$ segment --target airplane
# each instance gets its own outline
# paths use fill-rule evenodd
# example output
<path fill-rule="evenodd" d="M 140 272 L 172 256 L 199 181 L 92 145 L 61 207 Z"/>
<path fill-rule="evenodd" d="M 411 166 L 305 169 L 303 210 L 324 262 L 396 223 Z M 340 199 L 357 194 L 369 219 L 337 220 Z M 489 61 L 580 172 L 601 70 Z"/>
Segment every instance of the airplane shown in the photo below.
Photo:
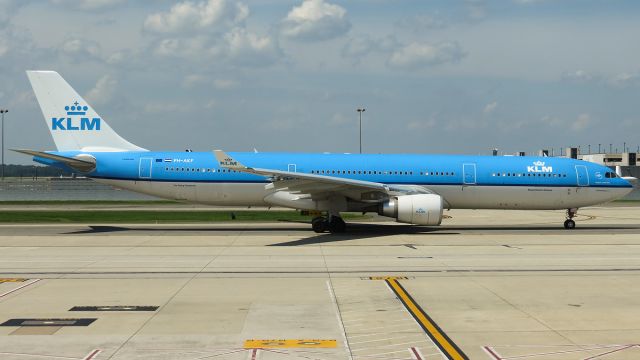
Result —
<path fill-rule="evenodd" d="M 605 166 L 575 159 L 554 157 L 395 154 L 371 154 L 226 152 L 219 150 L 208 152 L 180 152 L 150 151 L 133 144 L 119 136 L 97 112 L 55 71 L 26 71 L 57 149 L 53 151 L 14 150 L 32 156 L 34 161 L 72 171 L 104 184 L 162 198 L 217 206 L 277 206 L 321 213 L 310 222 L 315 232 L 339 233 L 346 231 L 346 225 L 340 214 L 344 212 L 372 212 L 408 224 L 436 226 L 442 223 L 444 209 L 493 209 L 538 210 L 567 209 L 564 228 L 573 229 L 578 208 L 604 203 L 620 198 L 632 191 L 635 178 L 625 178 Z"/>

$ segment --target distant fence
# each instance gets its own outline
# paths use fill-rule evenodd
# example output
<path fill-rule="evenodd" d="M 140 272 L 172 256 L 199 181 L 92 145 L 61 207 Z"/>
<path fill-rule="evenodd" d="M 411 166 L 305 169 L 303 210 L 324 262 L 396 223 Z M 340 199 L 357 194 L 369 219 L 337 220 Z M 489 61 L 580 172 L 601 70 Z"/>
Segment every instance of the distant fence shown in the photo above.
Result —
<path fill-rule="evenodd" d="M 68 200 L 118 200 L 122 201 L 131 200 L 157 200 L 157 198 L 141 194 L 119 189 L 84 178 L 40 178 L 36 181 L 31 178 L 10 178 L 0 182 L 0 201 L 45 201 L 49 200 L 53 201 Z"/>

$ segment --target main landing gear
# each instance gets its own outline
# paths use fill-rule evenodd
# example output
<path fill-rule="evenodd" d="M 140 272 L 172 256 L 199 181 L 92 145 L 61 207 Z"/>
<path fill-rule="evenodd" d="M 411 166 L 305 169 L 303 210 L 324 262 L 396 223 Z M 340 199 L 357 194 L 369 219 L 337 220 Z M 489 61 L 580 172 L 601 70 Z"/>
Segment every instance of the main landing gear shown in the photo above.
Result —
<path fill-rule="evenodd" d="M 317 233 L 322 233 L 328 231 L 331 233 L 340 233 L 345 232 L 346 228 L 346 224 L 340 216 L 331 215 L 328 217 L 317 217 L 312 220 L 312 229 Z"/>
<path fill-rule="evenodd" d="M 571 209 L 568 209 L 567 212 L 567 219 L 564 223 L 564 228 L 567 229 L 574 229 L 576 225 L 574 220 L 572 219 L 576 216 L 577 212 L 577 209 L 575 208 Z"/>

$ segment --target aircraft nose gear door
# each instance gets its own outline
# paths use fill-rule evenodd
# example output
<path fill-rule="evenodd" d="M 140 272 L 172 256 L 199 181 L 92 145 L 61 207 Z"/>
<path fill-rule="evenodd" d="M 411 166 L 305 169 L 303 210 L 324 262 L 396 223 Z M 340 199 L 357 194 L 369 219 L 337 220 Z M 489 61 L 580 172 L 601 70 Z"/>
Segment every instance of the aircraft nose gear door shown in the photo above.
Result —
<path fill-rule="evenodd" d="M 139 165 L 139 178 L 151 178 L 152 164 L 152 158 L 140 158 Z"/>
<path fill-rule="evenodd" d="M 589 178 L 586 166 L 582 165 L 576 165 L 575 167 L 577 175 L 577 185 L 580 186 L 588 186 L 589 184 Z"/>
<path fill-rule="evenodd" d="M 476 182 L 476 164 L 463 164 L 463 183 L 466 184 L 475 184 Z"/>

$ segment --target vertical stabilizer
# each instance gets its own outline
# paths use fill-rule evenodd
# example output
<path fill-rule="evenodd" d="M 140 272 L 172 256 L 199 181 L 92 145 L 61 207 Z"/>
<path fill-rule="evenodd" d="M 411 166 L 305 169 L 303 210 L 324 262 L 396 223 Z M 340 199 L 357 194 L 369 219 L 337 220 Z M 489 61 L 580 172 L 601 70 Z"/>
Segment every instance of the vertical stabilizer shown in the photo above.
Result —
<path fill-rule="evenodd" d="M 28 77 L 47 124 L 57 148 L 60 151 L 78 150 L 85 151 L 147 151 L 121 138 L 70 85 L 56 71 L 27 71 Z"/>

